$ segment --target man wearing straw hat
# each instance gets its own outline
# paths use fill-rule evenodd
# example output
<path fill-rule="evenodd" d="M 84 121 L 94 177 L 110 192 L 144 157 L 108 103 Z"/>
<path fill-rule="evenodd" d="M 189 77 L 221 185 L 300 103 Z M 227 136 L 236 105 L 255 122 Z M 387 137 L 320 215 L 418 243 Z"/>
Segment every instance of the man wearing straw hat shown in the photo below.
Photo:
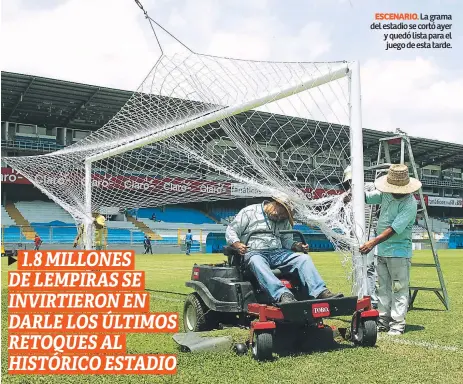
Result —
<path fill-rule="evenodd" d="M 278 193 L 273 196 L 273 201 L 266 201 L 243 208 L 229 225 L 226 231 L 227 244 L 231 245 L 244 257 L 244 261 L 256 277 L 262 289 L 267 292 L 274 302 L 286 303 L 296 300 L 290 290 L 273 274 L 272 270 L 277 268 L 284 273 L 297 273 L 303 289 L 307 295 L 320 299 L 343 296 L 339 294 L 333 294 L 327 288 L 309 255 L 303 254 L 308 251 L 308 246 L 298 242 L 294 242 L 292 234 L 281 235 L 277 232 L 284 230 L 291 230 L 294 224 L 294 207 L 286 194 Z M 274 233 L 260 234 L 251 237 L 247 245 L 243 244 L 244 239 L 250 232 L 259 231 L 270 231 Z"/>
<path fill-rule="evenodd" d="M 417 213 L 417 202 L 412 194 L 421 188 L 421 181 L 409 177 L 409 171 L 407 166 L 402 164 L 395 164 L 390 167 L 387 175 L 379 178 L 375 182 L 376 191 L 366 192 L 366 204 L 381 204 L 381 210 L 377 226 L 378 235 L 360 247 L 361 254 L 367 254 L 377 246 L 378 302 L 378 309 L 380 314 L 379 325 L 379 331 L 388 332 L 390 336 L 402 335 L 405 329 L 405 319 L 408 308 L 409 298 L 409 283 L 412 252 L 412 229 Z"/>
<path fill-rule="evenodd" d="M 94 244 L 96 250 L 104 250 L 104 237 L 105 221 L 106 221 L 105 217 L 100 214 L 95 212 L 96 213 L 92 213 L 94 229 Z M 73 247 L 76 248 L 78 244 L 83 242 L 84 236 L 85 228 L 84 224 L 81 224 L 78 229 L 78 232 L 73 244 Z"/>

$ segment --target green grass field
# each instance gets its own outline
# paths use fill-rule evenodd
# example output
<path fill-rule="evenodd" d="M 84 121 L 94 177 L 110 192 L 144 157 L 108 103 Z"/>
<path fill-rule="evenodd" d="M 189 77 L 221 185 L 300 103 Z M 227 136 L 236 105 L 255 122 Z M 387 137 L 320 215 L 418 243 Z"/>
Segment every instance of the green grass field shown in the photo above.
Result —
<path fill-rule="evenodd" d="M 250 355 L 236 356 L 233 352 L 188 354 L 179 352 L 171 335 L 132 334 L 127 337 L 127 353 L 178 353 L 178 374 L 171 377 L 136 375 L 78 376 L 74 375 L 23 376 L 7 376 L 7 270 L 16 269 L 15 265 L 8 267 L 6 258 L 1 259 L 2 297 L 2 383 L 45 383 L 49 384 L 78 383 L 235 383 L 360 383 L 463 383 L 463 299 L 461 294 L 463 289 L 463 251 L 440 251 L 440 258 L 450 298 L 451 310 L 446 312 L 436 296 L 430 292 L 420 292 L 414 304 L 417 308 L 408 313 L 406 334 L 396 339 L 381 335 L 376 347 L 367 349 L 352 347 L 350 343 L 339 341 L 335 349 L 303 354 L 277 357 L 274 361 L 262 363 L 254 361 Z M 152 294 L 151 311 L 176 311 L 182 313 L 184 297 L 156 291 L 171 291 L 189 294 L 189 289 L 183 283 L 190 278 L 192 264 L 221 261 L 225 258 L 220 255 L 193 255 L 189 257 L 182 255 L 167 255 L 137 256 L 136 269 L 146 271 L 146 287 Z M 312 257 L 331 290 L 348 292 L 349 288 L 339 257 L 333 253 L 313 253 Z M 412 271 L 412 285 L 437 286 L 437 277 L 434 268 L 418 268 Z M 245 342 L 248 331 L 236 329 L 226 329 L 212 332 L 218 335 L 232 335 L 237 342 Z M 431 262 L 430 251 L 417 251 L 414 257 L 414 262 Z M 327 324 L 341 325 L 342 321 L 334 321 Z"/>

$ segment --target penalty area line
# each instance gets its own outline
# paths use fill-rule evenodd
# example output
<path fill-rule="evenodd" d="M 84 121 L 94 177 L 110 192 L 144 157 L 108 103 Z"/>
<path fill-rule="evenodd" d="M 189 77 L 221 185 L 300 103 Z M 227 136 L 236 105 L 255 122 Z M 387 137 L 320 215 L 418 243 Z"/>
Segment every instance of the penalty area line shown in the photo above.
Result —
<path fill-rule="evenodd" d="M 151 300 L 152 301 L 158 301 L 156 300 L 164 301 L 175 302 L 184 303 L 185 300 L 178 299 L 174 298 L 166 297 L 167 296 L 156 295 L 150 294 Z"/>
<path fill-rule="evenodd" d="M 443 351 L 456 352 L 463 352 L 463 350 L 460 348 L 452 346 L 441 345 L 423 341 L 419 341 L 403 339 L 385 335 L 377 338 L 380 340 L 390 342 L 398 344 L 406 345 L 418 347 L 429 349 L 434 349 Z"/>

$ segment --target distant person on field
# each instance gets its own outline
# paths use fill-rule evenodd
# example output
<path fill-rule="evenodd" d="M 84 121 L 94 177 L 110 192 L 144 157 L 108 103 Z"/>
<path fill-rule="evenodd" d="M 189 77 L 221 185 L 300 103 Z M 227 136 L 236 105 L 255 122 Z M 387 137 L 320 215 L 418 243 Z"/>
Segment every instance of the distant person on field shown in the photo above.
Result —
<path fill-rule="evenodd" d="M 409 301 L 409 286 L 412 251 L 412 229 L 417 213 L 417 202 L 412 194 L 421 188 L 421 181 L 409 177 L 409 171 L 407 165 L 395 164 L 390 167 L 387 175 L 379 178 L 375 182 L 376 190 L 365 194 L 366 204 L 381 204 L 381 209 L 376 230 L 379 235 L 359 247 L 362 254 L 368 254 L 378 245 L 378 259 L 377 263 L 378 283 L 378 307 L 380 315 L 378 331 L 388 332 L 390 336 L 402 335 L 405 329 L 405 318 L 407 313 Z"/>
<path fill-rule="evenodd" d="M 94 229 L 94 244 L 96 250 L 100 250 L 104 249 L 105 243 L 105 238 L 104 234 L 106 225 L 105 222 L 106 218 L 98 213 L 92 213 Z M 85 230 L 85 225 L 81 224 L 78 229 L 77 235 L 74 241 L 73 247 L 76 248 L 79 243 L 83 247 L 84 234 Z"/>
<path fill-rule="evenodd" d="M 191 249 L 193 241 L 193 234 L 191 233 L 191 229 L 188 229 L 188 232 L 185 237 L 186 251 L 186 255 L 190 255 L 191 251 Z"/>
<path fill-rule="evenodd" d="M 145 235 L 143 241 L 144 250 L 144 254 L 148 253 L 147 252 L 147 235 Z"/>
<path fill-rule="evenodd" d="M 376 271 L 377 258 L 376 256 L 377 246 L 367 255 L 367 293 L 371 298 L 372 305 L 375 309 L 378 304 L 378 300 L 377 296 L 376 287 L 377 276 Z M 344 190 L 349 194 L 349 197 L 352 192 L 352 170 L 350 165 L 344 171 L 343 181 L 342 185 Z M 375 235 L 376 237 L 376 229 L 374 229 Z M 378 210 L 375 212 L 378 214 Z"/>
<path fill-rule="evenodd" d="M 35 234 L 34 243 L 34 250 L 37 250 L 38 251 L 43 242 L 42 241 L 42 240 L 38 234 Z"/>
<path fill-rule="evenodd" d="M 156 215 L 154 212 L 151 217 L 152 222 L 153 221 L 156 221 Z"/>
<path fill-rule="evenodd" d="M 147 254 L 149 250 L 150 254 L 153 254 L 152 249 L 151 238 L 149 236 L 145 235 L 144 242 L 145 251 L 144 254 Z"/>

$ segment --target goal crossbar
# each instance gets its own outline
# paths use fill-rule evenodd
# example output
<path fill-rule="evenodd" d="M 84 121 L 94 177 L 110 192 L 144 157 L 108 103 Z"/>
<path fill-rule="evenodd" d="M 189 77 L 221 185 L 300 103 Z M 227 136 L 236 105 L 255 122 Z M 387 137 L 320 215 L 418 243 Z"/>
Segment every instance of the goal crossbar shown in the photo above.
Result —
<path fill-rule="evenodd" d="M 349 69 L 346 63 L 346 66 L 332 72 L 313 78 L 305 79 L 300 83 L 291 85 L 285 88 L 270 92 L 259 98 L 243 103 L 227 107 L 195 119 L 191 119 L 150 135 L 97 154 L 87 157 L 85 162 L 90 163 L 108 158 L 114 156 L 157 142 L 164 140 L 169 138 L 201 127 L 262 106 L 269 103 L 294 95 L 301 92 L 339 79 L 348 75 Z"/>

